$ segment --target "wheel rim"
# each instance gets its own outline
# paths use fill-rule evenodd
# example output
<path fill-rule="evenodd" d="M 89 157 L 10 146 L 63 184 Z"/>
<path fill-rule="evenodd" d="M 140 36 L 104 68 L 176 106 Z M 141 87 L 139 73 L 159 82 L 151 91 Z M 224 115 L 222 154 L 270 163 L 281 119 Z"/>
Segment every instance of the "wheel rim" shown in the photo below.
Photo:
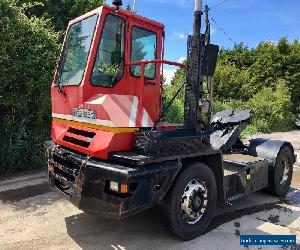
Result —
<path fill-rule="evenodd" d="M 198 222 L 202 217 L 206 209 L 208 198 L 207 200 L 208 195 L 207 186 L 206 188 L 205 182 L 201 182 L 197 180 L 193 179 L 186 186 L 183 193 L 181 201 L 181 212 L 183 220 L 189 224 L 194 224 Z"/>
<path fill-rule="evenodd" d="M 287 182 L 289 176 L 289 172 L 290 168 L 288 160 L 286 157 L 284 157 L 281 164 L 282 164 L 282 172 L 280 180 L 280 184 L 283 185 Z"/>

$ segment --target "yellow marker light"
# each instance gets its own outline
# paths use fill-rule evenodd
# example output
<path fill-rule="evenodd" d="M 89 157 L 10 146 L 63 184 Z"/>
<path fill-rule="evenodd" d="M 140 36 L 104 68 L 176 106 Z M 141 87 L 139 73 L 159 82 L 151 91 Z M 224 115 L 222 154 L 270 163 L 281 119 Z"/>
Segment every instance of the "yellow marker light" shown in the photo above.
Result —
<path fill-rule="evenodd" d="M 128 191 L 128 185 L 126 184 L 121 184 L 121 193 L 127 193 Z"/>

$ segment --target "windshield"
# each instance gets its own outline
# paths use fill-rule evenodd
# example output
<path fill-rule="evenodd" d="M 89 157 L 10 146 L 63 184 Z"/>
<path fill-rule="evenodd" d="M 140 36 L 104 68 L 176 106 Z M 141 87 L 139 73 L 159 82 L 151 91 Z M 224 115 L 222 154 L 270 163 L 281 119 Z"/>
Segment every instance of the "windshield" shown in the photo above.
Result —
<path fill-rule="evenodd" d="M 91 78 L 91 82 L 93 85 L 105 87 L 113 87 L 121 78 L 123 74 L 124 70 L 124 62 L 123 58 L 124 54 L 124 46 L 125 36 L 124 32 L 125 28 L 125 24 L 124 20 L 120 17 L 110 14 L 106 16 L 101 37 L 93 70 Z"/>
<path fill-rule="evenodd" d="M 64 49 L 61 60 L 59 65 L 57 77 L 56 79 L 59 84 L 64 85 L 78 85 L 81 83 L 88 57 L 94 32 L 97 19 L 97 15 L 94 15 L 71 25 L 68 31 L 67 35 Z"/>

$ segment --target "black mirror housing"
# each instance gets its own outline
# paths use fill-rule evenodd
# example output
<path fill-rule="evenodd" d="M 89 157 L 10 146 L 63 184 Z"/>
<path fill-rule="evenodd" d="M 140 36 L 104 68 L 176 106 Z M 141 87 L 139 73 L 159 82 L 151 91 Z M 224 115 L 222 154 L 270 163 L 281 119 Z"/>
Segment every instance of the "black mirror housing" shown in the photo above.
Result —
<path fill-rule="evenodd" d="M 202 75 L 209 76 L 213 76 L 215 72 L 217 61 L 219 50 L 219 46 L 211 44 L 207 44 L 205 47 L 204 57 L 203 64 L 201 72 L 202 72 Z"/>

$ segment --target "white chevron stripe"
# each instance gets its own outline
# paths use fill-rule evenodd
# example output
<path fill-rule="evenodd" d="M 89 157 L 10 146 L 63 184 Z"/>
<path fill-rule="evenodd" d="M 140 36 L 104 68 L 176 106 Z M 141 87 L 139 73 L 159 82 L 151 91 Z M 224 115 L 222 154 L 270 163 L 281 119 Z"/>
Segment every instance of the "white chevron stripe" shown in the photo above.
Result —
<path fill-rule="evenodd" d="M 148 122 L 149 116 L 146 110 L 144 109 L 143 108 L 142 123 L 142 127 L 148 127 L 149 126 Z"/>
<path fill-rule="evenodd" d="M 137 110 L 138 106 L 138 97 L 134 96 L 133 98 L 131 112 L 129 122 L 129 127 L 135 127 L 136 125 Z"/>
<path fill-rule="evenodd" d="M 105 96 L 100 96 L 100 97 L 92 101 L 88 102 L 85 103 L 87 104 L 95 104 L 102 105 L 104 102 L 107 96 L 108 95 L 103 95 Z"/>

